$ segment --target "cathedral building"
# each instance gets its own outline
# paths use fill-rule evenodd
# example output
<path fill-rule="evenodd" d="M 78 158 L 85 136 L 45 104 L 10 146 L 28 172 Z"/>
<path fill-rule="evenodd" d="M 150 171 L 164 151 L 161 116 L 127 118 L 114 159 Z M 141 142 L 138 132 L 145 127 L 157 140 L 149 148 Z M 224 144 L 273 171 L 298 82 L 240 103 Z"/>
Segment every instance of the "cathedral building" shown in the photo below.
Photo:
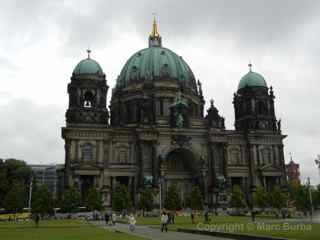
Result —
<path fill-rule="evenodd" d="M 281 133 L 281 123 L 275 116 L 274 102 L 275 98 L 272 87 L 268 86 L 263 76 L 253 71 L 250 64 L 249 72 L 242 77 L 234 94 L 233 101 L 235 116 L 235 129 L 225 129 L 224 119 L 212 101 L 206 111 L 201 81 L 197 81 L 191 69 L 181 56 L 164 46 L 155 19 L 149 38 L 149 46 L 133 54 L 125 64 L 112 91 L 110 106 L 107 108 L 107 95 L 109 88 L 105 73 L 99 63 L 92 59 L 88 50 L 88 57 L 78 63 L 74 69 L 68 86 L 69 104 L 66 114 L 66 126 L 62 128 L 62 136 L 65 142 L 65 185 L 78 187 L 84 200 L 90 187 L 96 187 L 102 194 L 105 206 L 111 206 L 113 190 L 121 184 L 126 185 L 132 197 L 133 203 L 137 204 L 140 191 L 148 185 L 158 189 L 161 184 L 163 202 L 166 198 L 166 191 L 171 184 L 177 184 L 183 204 L 189 198 L 192 186 L 199 185 L 206 203 L 211 205 L 220 200 L 217 196 L 228 192 L 235 185 L 239 185 L 245 193 L 250 194 L 261 184 L 269 192 L 274 185 L 286 187 L 286 174 L 284 161 L 283 140 L 286 136 Z"/>

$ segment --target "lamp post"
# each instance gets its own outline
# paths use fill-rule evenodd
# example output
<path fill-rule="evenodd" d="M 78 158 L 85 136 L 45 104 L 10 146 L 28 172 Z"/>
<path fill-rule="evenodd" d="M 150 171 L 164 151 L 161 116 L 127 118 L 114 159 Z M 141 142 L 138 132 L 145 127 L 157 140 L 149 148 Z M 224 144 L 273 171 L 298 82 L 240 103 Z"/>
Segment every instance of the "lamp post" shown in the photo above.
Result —
<path fill-rule="evenodd" d="M 165 178 L 165 169 L 163 160 L 163 156 L 162 153 L 159 157 L 160 163 L 160 169 L 159 186 L 159 206 L 160 214 L 161 216 L 162 206 L 163 208 L 162 204 L 163 188 L 162 190 L 164 180 Z"/>
<path fill-rule="evenodd" d="M 163 207 L 162 205 L 163 193 L 163 189 L 162 189 L 165 178 L 164 176 L 164 172 L 162 171 L 161 170 L 161 175 L 159 181 L 159 205 L 160 215 Z"/>
<path fill-rule="evenodd" d="M 215 194 L 215 213 L 216 217 L 218 215 L 217 211 L 219 204 L 219 192 L 224 192 L 224 191 L 226 187 L 226 180 L 224 176 L 222 175 L 220 175 L 216 177 L 216 186 L 214 190 Z"/>
<path fill-rule="evenodd" d="M 319 177 L 320 179 L 320 155 L 317 155 L 317 158 L 315 159 L 315 163 L 318 169 Z"/>
<path fill-rule="evenodd" d="M 310 207 L 310 218 L 312 222 L 313 214 L 313 202 L 312 197 L 311 186 L 310 179 L 308 176 L 307 181 L 307 183 L 309 195 Z"/>
<path fill-rule="evenodd" d="M 213 191 L 214 193 L 215 199 L 213 200 L 215 200 L 214 204 L 215 212 L 215 216 L 216 216 L 219 214 L 217 213 L 218 203 L 219 189 L 215 187 Z"/>
<path fill-rule="evenodd" d="M 251 214 L 251 218 L 253 222 L 255 221 L 255 217 L 254 204 L 254 194 L 256 191 L 256 187 L 253 185 L 252 184 L 250 191 L 250 202 Z"/>
<path fill-rule="evenodd" d="M 206 178 L 208 169 L 205 161 L 203 160 L 202 168 L 203 184 L 204 201 L 206 204 L 207 200 L 207 183 Z"/>
<path fill-rule="evenodd" d="M 31 212 L 31 208 L 32 194 L 33 181 L 33 177 L 31 177 L 29 188 L 29 192 L 28 207 L 30 212 Z"/>

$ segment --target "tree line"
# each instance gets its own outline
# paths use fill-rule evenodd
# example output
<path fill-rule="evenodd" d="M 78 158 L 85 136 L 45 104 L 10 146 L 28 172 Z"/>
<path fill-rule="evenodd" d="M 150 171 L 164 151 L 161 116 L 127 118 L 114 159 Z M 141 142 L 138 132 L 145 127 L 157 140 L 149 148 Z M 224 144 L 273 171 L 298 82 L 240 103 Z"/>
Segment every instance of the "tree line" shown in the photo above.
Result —
<path fill-rule="evenodd" d="M 53 214 L 55 208 L 60 208 L 61 212 L 71 213 L 79 211 L 79 206 L 84 206 L 90 211 L 96 210 L 100 211 L 104 209 L 102 194 L 94 187 L 90 188 L 85 199 L 81 199 L 81 195 L 78 188 L 73 187 L 67 188 L 59 199 L 54 199 L 51 193 L 45 185 L 39 186 L 36 183 L 37 180 L 31 168 L 23 161 L 12 159 L 5 160 L 0 159 L 0 209 L 4 209 L 8 212 L 15 213 L 21 212 L 24 208 L 28 207 L 30 186 L 32 180 L 32 192 L 31 211 L 42 215 L 49 214 Z M 230 206 L 236 208 L 243 208 L 250 207 L 250 204 L 263 210 L 269 207 L 279 210 L 284 207 L 293 206 L 298 210 L 306 214 L 311 211 L 310 196 L 310 191 L 313 201 L 313 207 L 316 208 L 320 207 L 320 184 L 318 187 L 309 189 L 308 185 L 294 184 L 296 185 L 290 185 L 288 191 L 285 193 L 276 185 L 271 192 L 266 192 L 262 186 L 258 187 L 250 199 L 237 184 L 233 187 L 230 196 Z M 198 186 L 193 186 L 190 196 L 185 199 L 181 199 L 179 188 L 177 184 L 170 185 L 166 194 L 164 205 L 165 209 L 176 210 L 185 207 L 189 207 L 195 210 L 199 210 L 203 209 L 204 205 L 202 193 Z M 119 185 L 113 190 L 112 197 L 112 209 L 116 211 L 121 211 L 125 209 L 130 210 L 133 206 L 132 196 L 127 187 L 123 185 Z M 152 187 L 146 187 L 140 191 L 138 200 L 136 206 L 144 212 L 152 210 L 155 206 L 154 200 L 157 194 Z"/>
<path fill-rule="evenodd" d="M 295 210 L 300 211 L 305 215 L 310 214 L 312 210 L 320 207 L 320 184 L 315 188 L 310 186 L 306 184 L 301 184 L 295 183 L 289 185 L 287 191 L 283 192 L 279 186 L 274 186 L 270 192 L 267 192 L 262 186 L 258 186 L 252 194 L 252 198 L 243 192 L 240 186 L 236 185 L 232 188 L 230 204 L 232 208 L 233 207 L 237 209 L 252 207 L 258 208 L 262 211 L 268 208 L 272 208 L 279 211 L 275 213 L 280 214 L 281 209 L 286 208 L 295 208 Z M 311 196 L 312 202 L 310 199 Z"/>

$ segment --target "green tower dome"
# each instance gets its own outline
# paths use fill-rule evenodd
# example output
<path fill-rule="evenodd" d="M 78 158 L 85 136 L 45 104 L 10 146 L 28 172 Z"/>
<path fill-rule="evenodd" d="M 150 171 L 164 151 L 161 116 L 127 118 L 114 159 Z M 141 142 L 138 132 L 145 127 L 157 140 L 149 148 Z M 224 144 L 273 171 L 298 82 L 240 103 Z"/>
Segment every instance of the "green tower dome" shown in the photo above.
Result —
<path fill-rule="evenodd" d="M 242 77 L 240 81 L 238 86 L 238 90 L 247 87 L 266 87 L 267 89 L 267 84 L 263 76 L 258 73 L 252 71 L 251 69 L 252 65 L 250 64 L 249 63 L 250 70 L 247 74 Z"/>
<path fill-rule="evenodd" d="M 89 74 L 100 75 L 104 75 L 103 71 L 101 67 L 98 62 L 90 58 L 90 50 L 88 50 L 88 56 L 87 58 L 80 61 L 76 66 L 73 71 L 73 74 L 76 75 Z"/>
<path fill-rule="evenodd" d="M 132 55 L 126 63 L 123 68 L 117 80 L 117 88 L 122 88 L 127 87 L 130 83 L 135 82 L 142 82 L 146 80 L 152 81 L 163 78 L 170 79 L 175 79 L 179 82 L 184 82 L 188 86 L 189 86 L 196 91 L 196 82 L 192 71 L 186 62 L 179 56 L 175 53 L 169 49 L 162 47 L 161 42 L 161 37 L 158 32 L 156 23 L 154 21 L 153 29 L 149 37 L 149 47 L 141 50 Z"/>

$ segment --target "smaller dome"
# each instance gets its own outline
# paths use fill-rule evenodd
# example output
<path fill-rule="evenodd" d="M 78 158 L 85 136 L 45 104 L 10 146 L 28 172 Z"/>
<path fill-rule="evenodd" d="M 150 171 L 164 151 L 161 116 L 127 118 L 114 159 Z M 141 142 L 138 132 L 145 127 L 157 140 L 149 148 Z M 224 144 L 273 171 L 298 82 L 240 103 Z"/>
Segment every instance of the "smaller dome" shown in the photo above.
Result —
<path fill-rule="evenodd" d="M 250 70 L 247 74 L 242 77 L 240 81 L 238 86 L 238 90 L 247 87 L 267 87 L 267 84 L 263 76 L 258 73 L 254 72 Z"/>
<path fill-rule="evenodd" d="M 73 74 L 77 75 L 84 74 L 91 74 L 102 75 L 104 74 L 102 69 L 98 62 L 90 58 L 86 58 L 88 59 L 84 59 L 77 64 L 73 71 Z"/>

